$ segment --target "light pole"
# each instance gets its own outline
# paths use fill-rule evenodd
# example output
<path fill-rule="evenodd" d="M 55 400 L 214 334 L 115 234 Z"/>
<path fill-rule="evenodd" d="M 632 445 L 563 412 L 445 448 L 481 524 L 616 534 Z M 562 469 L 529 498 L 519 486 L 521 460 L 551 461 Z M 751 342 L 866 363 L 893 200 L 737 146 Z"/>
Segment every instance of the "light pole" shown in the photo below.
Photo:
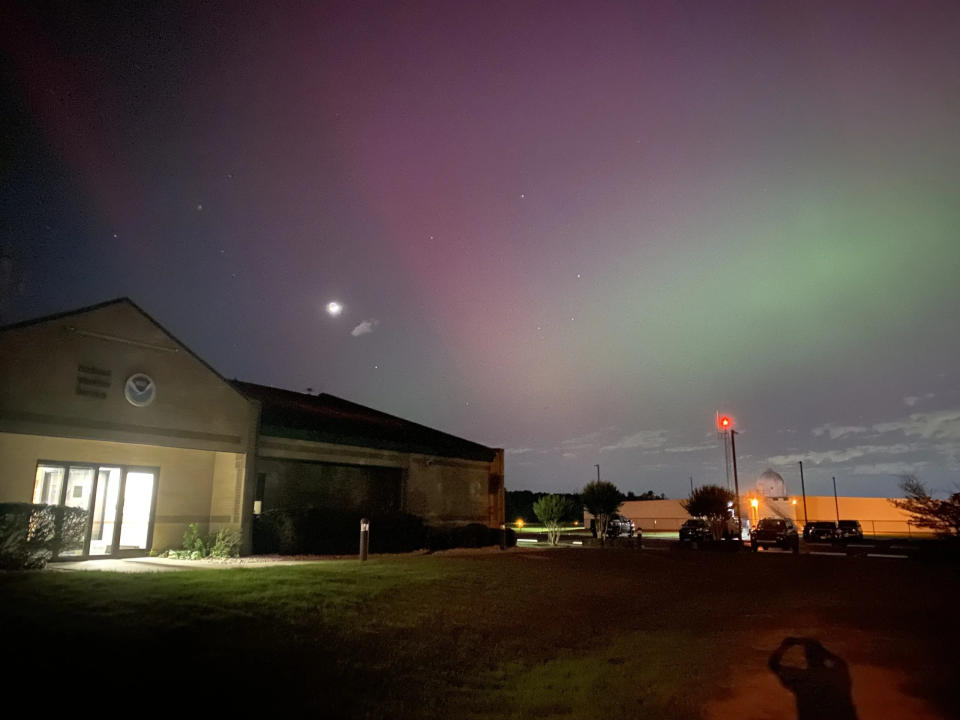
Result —
<path fill-rule="evenodd" d="M 600 480 L 600 468 L 599 464 L 595 464 L 595 467 L 597 471 L 597 481 L 599 484 Z"/>
<path fill-rule="evenodd" d="M 802 461 L 799 461 L 803 502 L 804 516 L 804 520 L 805 524 L 808 522 L 807 509 L 805 491 L 805 487 L 803 469 L 803 465 Z"/>
<path fill-rule="evenodd" d="M 735 489 L 735 505 L 739 539 L 742 540 L 742 522 L 741 517 L 738 478 L 737 459 L 735 447 L 735 436 L 738 432 L 732 428 L 730 429 L 731 441 L 731 450 L 733 466 Z"/>
<path fill-rule="evenodd" d="M 832 479 L 833 480 L 833 484 L 835 500 L 835 506 L 838 525 L 840 520 L 838 503 L 836 483 L 836 479 L 834 475 Z"/>

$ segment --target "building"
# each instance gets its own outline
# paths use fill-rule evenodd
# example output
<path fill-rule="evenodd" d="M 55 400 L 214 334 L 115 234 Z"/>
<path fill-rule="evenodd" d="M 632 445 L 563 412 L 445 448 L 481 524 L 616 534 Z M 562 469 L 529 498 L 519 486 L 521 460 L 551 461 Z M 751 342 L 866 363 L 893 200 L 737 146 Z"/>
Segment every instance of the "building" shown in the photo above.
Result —
<path fill-rule="evenodd" d="M 203 533 L 231 527 L 243 534 L 242 552 L 249 552 L 254 513 L 273 508 L 315 506 L 374 512 L 396 510 L 417 514 L 433 525 L 476 523 L 497 527 L 503 522 L 503 452 L 325 394 L 310 395 L 225 379 L 129 299 L 124 298 L 73 311 L 0 328 L 0 502 L 39 502 L 83 507 L 89 514 L 84 547 L 73 554 L 92 557 L 131 555 L 178 546 L 188 525 L 196 522 Z"/>
<path fill-rule="evenodd" d="M 745 534 L 764 517 L 779 517 L 792 519 L 800 529 L 808 521 L 835 521 L 839 519 L 860 521 L 865 536 L 929 536 L 933 534 L 929 528 L 919 528 L 912 522 L 909 514 L 895 506 L 886 498 L 815 496 L 806 496 L 806 503 L 801 495 L 774 497 L 764 494 L 760 489 L 742 494 L 740 508 Z M 645 533 L 663 532 L 669 534 L 677 532 L 684 521 L 690 518 L 680 499 L 624 502 L 619 511 Z M 584 522 L 587 527 L 592 515 L 584 512 Z"/>

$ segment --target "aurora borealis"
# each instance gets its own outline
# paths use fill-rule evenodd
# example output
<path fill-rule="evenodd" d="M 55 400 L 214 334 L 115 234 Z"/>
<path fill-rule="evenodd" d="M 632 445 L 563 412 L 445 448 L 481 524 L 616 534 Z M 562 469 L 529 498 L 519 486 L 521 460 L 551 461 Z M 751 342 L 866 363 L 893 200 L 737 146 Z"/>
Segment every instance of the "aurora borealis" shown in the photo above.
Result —
<path fill-rule="evenodd" d="M 797 459 L 805 460 L 808 493 L 828 493 L 832 474 L 845 494 L 894 493 L 898 474 L 914 473 L 937 490 L 960 481 L 960 5 L 954 2 L 833 2 L 427 2 L 393 3 L 104 5 L 95 10 L 64 2 L 11 6 L 1 32 L 4 121 L 0 191 L 3 323 L 129 295 L 226 376 L 298 390 L 322 390 L 490 445 L 506 447 L 508 488 L 574 490 L 592 478 L 594 464 L 623 489 L 684 495 L 690 483 L 724 480 L 723 459 L 712 424 L 716 409 L 737 416 L 744 478 L 775 467 L 794 489 Z"/>

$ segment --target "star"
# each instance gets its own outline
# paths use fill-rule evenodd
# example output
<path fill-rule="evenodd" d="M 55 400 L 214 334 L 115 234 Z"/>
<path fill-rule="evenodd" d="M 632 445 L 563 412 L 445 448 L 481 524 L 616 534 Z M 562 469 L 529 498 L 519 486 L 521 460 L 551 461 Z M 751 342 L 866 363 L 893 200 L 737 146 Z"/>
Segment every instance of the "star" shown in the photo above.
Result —
<path fill-rule="evenodd" d="M 198 211 L 202 211 L 203 207 L 203 205 L 199 203 L 198 203 L 196 207 L 197 212 Z"/>

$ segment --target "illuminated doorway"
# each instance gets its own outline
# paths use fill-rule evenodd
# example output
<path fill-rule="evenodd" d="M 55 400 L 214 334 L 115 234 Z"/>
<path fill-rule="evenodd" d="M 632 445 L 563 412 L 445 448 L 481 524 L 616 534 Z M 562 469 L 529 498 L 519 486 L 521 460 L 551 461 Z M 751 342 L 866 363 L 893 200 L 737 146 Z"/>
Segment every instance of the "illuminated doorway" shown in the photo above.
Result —
<path fill-rule="evenodd" d="M 151 545 L 158 472 L 156 468 L 148 468 L 82 463 L 43 462 L 38 462 L 33 502 L 77 508 L 83 511 L 84 530 L 79 541 L 63 545 L 58 554 L 58 558 L 100 557 L 140 555 L 149 550 Z"/>

